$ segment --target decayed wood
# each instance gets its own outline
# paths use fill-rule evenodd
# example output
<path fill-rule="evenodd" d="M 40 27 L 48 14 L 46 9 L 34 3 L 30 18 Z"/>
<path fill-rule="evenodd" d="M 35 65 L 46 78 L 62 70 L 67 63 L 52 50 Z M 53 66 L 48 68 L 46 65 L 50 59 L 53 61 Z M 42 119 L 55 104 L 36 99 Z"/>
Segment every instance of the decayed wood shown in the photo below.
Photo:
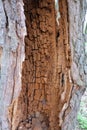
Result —
<path fill-rule="evenodd" d="M 55 11 L 55 4 L 53 0 L 24 0 L 24 8 L 23 5 L 23 1 L 21 0 L 18 1 L 14 0 L 3 0 L 5 1 L 0 0 L 0 129 L 5 130 L 24 130 L 28 129 L 37 130 L 73 130 L 75 129 L 76 117 L 79 106 L 80 100 L 86 86 L 86 60 L 85 47 L 84 45 L 85 39 L 82 34 L 82 24 L 85 14 L 85 1 L 79 0 L 59 0 L 57 7 Z M 26 16 L 26 21 L 24 20 Z M 25 36 L 27 30 L 27 35 Z M 26 38 L 24 42 L 24 37 Z"/>

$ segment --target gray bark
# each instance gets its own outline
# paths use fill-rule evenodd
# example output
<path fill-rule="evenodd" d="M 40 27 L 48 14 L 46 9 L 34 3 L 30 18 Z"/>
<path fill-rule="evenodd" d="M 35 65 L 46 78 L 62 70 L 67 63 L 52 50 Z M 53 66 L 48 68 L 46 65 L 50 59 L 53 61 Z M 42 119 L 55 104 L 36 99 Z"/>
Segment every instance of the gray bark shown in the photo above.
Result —
<path fill-rule="evenodd" d="M 21 89 L 21 75 L 22 63 L 24 59 L 24 38 L 26 30 L 25 25 L 25 17 L 23 11 L 23 4 L 22 0 L 16 2 L 16 0 L 10 0 L 12 1 L 6 0 L 4 1 L 0 0 L 0 54 L 1 52 L 0 57 L 0 129 L 3 130 L 8 130 L 11 128 L 9 119 L 7 118 L 8 114 L 8 108 L 19 94 L 19 93 Z"/>
<path fill-rule="evenodd" d="M 87 57 L 85 51 L 86 34 L 85 36 L 83 33 L 83 26 L 86 10 L 86 8 L 87 4 L 85 0 L 68 0 L 68 5 L 69 21 L 69 28 L 70 42 L 72 58 L 71 75 L 73 83 L 73 88 L 72 90 L 70 102 L 68 108 L 69 106 L 70 110 L 68 114 L 65 117 L 64 121 L 62 125 L 62 130 L 74 130 L 76 125 L 77 114 L 78 112 L 81 99 L 82 95 L 83 95 L 85 90 L 87 86 L 87 80 L 86 82 L 87 72 Z M 78 86 L 77 90 L 76 87 L 76 86 Z"/>

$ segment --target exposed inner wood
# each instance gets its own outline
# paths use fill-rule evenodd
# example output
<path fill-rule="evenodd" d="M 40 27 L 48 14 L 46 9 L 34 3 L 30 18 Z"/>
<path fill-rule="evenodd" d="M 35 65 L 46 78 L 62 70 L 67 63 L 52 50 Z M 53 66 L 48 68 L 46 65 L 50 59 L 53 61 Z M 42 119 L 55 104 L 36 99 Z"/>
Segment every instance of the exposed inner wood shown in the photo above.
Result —
<path fill-rule="evenodd" d="M 36 120 L 41 128 L 43 128 L 43 122 L 44 122 L 46 129 L 53 130 L 59 130 L 61 127 L 65 110 L 67 109 L 71 92 L 72 87 L 69 81 L 70 59 L 69 37 L 68 30 L 68 19 L 67 8 L 67 4 L 66 0 L 61 0 L 59 4 L 61 17 L 59 21 L 59 26 L 57 25 L 56 20 L 55 8 L 55 4 L 53 1 L 41 0 L 43 1 L 26 0 L 28 1 L 24 1 L 24 6 L 26 19 L 27 35 L 25 38 L 25 60 L 23 64 L 22 79 L 22 90 L 19 99 L 19 108 L 22 111 L 20 121 L 21 119 L 24 121 L 30 117 L 32 123 L 33 124 L 29 126 L 32 128 L 37 126 L 33 120 Z M 18 126 L 18 129 L 20 129 L 22 122 L 20 122 Z M 41 117 L 42 115 L 43 119 L 41 121 Z"/>

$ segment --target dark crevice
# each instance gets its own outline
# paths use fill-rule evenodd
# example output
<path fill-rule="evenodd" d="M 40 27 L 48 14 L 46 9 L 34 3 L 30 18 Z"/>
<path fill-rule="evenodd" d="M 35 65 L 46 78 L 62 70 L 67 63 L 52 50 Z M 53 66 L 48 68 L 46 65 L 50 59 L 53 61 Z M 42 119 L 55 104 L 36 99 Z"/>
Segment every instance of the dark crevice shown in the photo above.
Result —
<path fill-rule="evenodd" d="M 3 7 L 6 18 L 6 27 L 7 29 L 9 25 L 7 12 L 6 10 L 4 1 L 1 3 L 3 3 Z"/>

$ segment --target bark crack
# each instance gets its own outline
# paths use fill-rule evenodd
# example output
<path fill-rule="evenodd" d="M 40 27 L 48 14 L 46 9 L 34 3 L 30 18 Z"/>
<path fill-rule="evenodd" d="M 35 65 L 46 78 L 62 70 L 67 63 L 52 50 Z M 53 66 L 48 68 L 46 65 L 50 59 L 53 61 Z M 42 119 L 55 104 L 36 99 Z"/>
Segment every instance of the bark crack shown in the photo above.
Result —
<path fill-rule="evenodd" d="M 4 1 L 2 1 L 3 5 L 4 13 L 5 11 L 6 23 L 6 27 L 7 29 L 9 25 L 7 12 L 6 9 Z"/>

